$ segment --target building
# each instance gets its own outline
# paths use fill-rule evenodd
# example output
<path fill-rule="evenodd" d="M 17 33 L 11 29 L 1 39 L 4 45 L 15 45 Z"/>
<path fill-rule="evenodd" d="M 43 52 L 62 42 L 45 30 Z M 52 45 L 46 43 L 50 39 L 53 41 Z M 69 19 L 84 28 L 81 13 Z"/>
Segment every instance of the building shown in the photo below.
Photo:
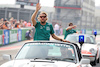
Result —
<path fill-rule="evenodd" d="M 34 12 L 36 8 L 35 6 L 24 5 L 24 8 L 20 8 L 23 6 L 17 4 L 13 5 L 9 5 L 5 4 L 7 5 L 3 4 L 5 5 L 0 5 L 0 18 L 5 18 L 9 20 L 12 16 L 14 19 L 20 20 L 23 19 L 21 20 L 26 20 L 27 22 L 32 19 L 31 18 L 31 17 Z M 51 22 L 52 18 L 53 18 L 54 8 L 50 7 L 42 7 L 38 14 L 42 11 L 46 12 L 48 15 L 48 22 Z"/>
<path fill-rule="evenodd" d="M 76 26 L 77 24 L 77 28 L 80 29 L 90 29 L 94 28 L 94 24 L 95 14 L 95 1 L 93 0 L 55 0 L 55 7 L 54 5 L 55 9 L 54 22 L 58 22 L 59 24 L 63 25 L 63 28 L 66 28 L 69 22 L 73 22 Z"/>
<path fill-rule="evenodd" d="M 95 8 L 95 26 L 96 24 L 95 28 L 97 29 L 100 29 L 100 6 L 99 6 Z"/>

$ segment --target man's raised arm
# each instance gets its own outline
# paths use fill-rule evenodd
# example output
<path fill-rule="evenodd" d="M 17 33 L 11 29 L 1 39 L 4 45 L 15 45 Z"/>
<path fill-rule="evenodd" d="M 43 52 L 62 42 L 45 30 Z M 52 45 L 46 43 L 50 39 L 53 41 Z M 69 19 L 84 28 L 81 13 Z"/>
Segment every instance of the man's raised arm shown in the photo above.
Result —
<path fill-rule="evenodd" d="M 36 10 L 35 11 L 31 17 L 31 19 L 34 27 L 36 24 L 36 20 L 35 19 L 37 15 L 38 11 L 42 8 L 41 7 L 39 3 L 36 5 Z"/>
<path fill-rule="evenodd" d="M 72 26 L 70 26 L 65 30 L 68 30 L 76 27 L 76 25 Z"/>

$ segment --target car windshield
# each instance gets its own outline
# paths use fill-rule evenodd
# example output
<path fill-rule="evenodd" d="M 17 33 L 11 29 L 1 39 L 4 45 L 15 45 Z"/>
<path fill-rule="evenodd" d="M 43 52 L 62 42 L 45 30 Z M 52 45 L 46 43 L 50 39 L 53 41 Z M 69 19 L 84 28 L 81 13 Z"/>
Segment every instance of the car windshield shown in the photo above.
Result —
<path fill-rule="evenodd" d="M 65 44 L 53 43 L 28 43 L 26 44 L 25 44 L 16 57 L 16 59 L 36 59 L 51 60 L 55 60 L 60 61 L 58 60 L 63 61 L 75 62 L 76 54 L 75 56 L 75 51 L 73 46 L 69 44 Z"/>
<path fill-rule="evenodd" d="M 66 39 L 67 40 L 71 42 L 78 43 L 79 41 L 79 36 L 76 36 L 68 35 Z M 95 43 L 95 38 L 94 38 L 91 36 L 85 36 L 84 39 L 84 43 L 86 43 L 95 44 L 96 42 Z"/>

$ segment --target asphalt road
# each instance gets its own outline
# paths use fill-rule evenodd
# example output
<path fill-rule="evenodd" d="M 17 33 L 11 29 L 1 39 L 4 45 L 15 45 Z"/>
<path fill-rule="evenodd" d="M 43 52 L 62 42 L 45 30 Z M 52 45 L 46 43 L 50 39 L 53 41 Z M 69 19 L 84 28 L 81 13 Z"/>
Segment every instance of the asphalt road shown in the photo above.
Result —
<path fill-rule="evenodd" d="M 25 40 L 27 41 L 23 41 L 11 44 L 3 46 L 0 46 L 0 65 L 8 61 L 6 60 L 5 60 L 1 57 L 5 54 L 7 54 L 12 55 L 12 59 L 14 59 L 15 56 L 21 47 L 22 45 L 23 47 L 24 43 L 28 42 L 32 42 L 34 40 Z M 96 39 L 97 42 L 100 42 L 100 35 L 98 35 Z M 100 63 L 99 62 L 96 66 L 92 66 L 95 67 L 100 67 Z M 61 38 L 63 38 L 63 36 L 58 36 Z M 51 37 L 50 40 L 53 40 Z"/>

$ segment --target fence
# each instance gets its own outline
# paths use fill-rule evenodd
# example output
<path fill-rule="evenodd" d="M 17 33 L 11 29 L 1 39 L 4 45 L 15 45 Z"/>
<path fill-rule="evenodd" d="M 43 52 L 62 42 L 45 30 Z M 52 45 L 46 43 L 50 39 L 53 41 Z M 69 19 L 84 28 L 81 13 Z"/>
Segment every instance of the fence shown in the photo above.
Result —
<path fill-rule="evenodd" d="M 20 29 L 5 30 L 0 30 L 0 46 L 5 45 L 11 44 L 12 43 L 21 41 L 26 40 L 25 35 L 26 31 L 30 30 L 28 29 L 32 29 L 32 28 L 22 28 Z M 80 33 L 84 34 L 88 34 L 92 35 L 93 34 L 93 30 L 91 29 L 86 29 L 88 30 L 82 29 L 83 30 L 80 29 L 75 30 L 78 31 Z M 64 28 L 63 31 L 63 36 L 65 34 L 66 30 Z M 100 30 L 97 30 L 97 34 L 100 35 Z M 34 33 L 35 30 L 33 28 L 33 33 Z"/>
<path fill-rule="evenodd" d="M 20 29 L 16 29 L 8 30 L 4 29 L 6 30 L 0 30 L 0 46 L 3 45 L 11 44 L 12 43 L 21 41 L 26 40 L 25 35 L 26 31 L 27 31 L 32 28 L 22 28 Z"/>

